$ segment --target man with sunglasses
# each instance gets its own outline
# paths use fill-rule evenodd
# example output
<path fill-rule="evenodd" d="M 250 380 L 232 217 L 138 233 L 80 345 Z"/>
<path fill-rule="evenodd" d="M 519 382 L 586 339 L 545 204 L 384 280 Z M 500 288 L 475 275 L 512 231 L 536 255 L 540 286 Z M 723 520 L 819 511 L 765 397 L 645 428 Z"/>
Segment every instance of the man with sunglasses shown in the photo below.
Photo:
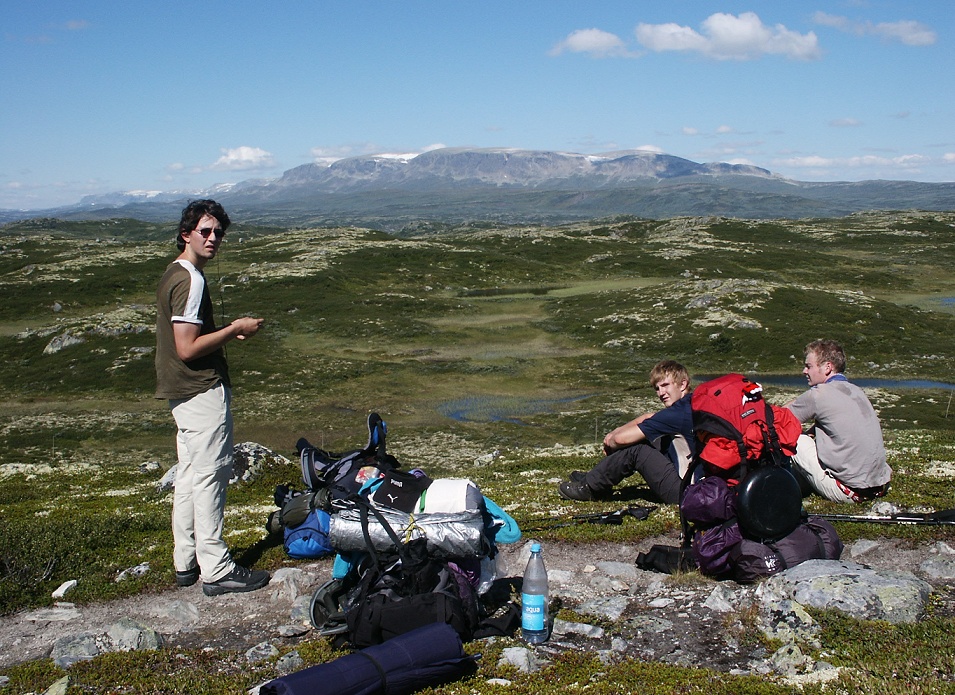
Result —
<path fill-rule="evenodd" d="M 156 398 L 167 399 L 177 427 L 177 449 L 178 459 L 172 519 L 177 586 L 191 586 L 201 579 L 206 596 L 255 590 L 266 585 L 271 577 L 267 571 L 246 569 L 235 563 L 222 536 L 227 486 L 232 473 L 233 425 L 230 403 L 231 389 L 224 346 L 234 339 L 243 340 L 258 333 L 264 319 L 242 316 L 224 327 L 215 326 L 213 307 L 203 270 L 208 261 L 215 257 L 230 221 L 222 206 L 213 200 L 195 200 L 183 210 L 176 238 L 179 255 L 167 268 L 157 290 Z"/>

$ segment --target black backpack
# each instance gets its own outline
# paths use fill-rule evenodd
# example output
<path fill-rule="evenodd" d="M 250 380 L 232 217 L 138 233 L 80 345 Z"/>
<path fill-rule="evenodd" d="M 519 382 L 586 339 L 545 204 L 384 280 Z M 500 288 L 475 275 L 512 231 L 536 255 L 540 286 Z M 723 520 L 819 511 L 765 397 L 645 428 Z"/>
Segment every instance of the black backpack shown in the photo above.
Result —
<path fill-rule="evenodd" d="M 426 539 L 420 538 L 402 543 L 386 520 L 375 507 L 356 495 L 351 499 L 362 511 L 362 523 L 369 551 L 361 563 L 344 578 L 327 582 L 316 591 L 311 600 L 311 620 L 321 635 L 339 635 L 354 646 L 362 648 L 376 644 L 424 625 L 439 622 L 448 623 L 465 642 L 471 639 L 479 622 L 478 598 L 468 579 L 449 562 L 429 555 Z M 374 550 L 367 529 L 369 513 L 375 515 L 395 544 L 393 552 L 381 553 Z"/>
<path fill-rule="evenodd" d="M 303 482 L 308 490 L 329 489 L 333 500 L 344 499 L 359 491 L 365 483 L 378 477 L 381 473 L 400 468 L 400 464 L 395 457 L 386 452 L 386 441 L 387 425 L 378 413 L 371 413 L 368 417 L 369 438 L 365 447 L 342 454 L 332 453 L 314 446 L 304 438 L 300 438 L 296 445 L 301 464 Z"/>

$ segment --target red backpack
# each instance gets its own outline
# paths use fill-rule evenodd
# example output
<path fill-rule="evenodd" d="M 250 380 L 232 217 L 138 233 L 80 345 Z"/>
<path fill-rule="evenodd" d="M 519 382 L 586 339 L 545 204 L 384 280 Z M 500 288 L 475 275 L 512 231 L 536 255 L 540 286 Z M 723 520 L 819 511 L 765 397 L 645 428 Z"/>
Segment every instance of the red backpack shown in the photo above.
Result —
<path fill-rule="evenodd" d="M 733 485 L 745 476 L 746 469 L 768 463 L 780 465 L 783 460 L 795 452 L 797 440 L 802 431 L 800 422 L 789 410 L 767 403 L 763 398 L 761 385 L 740 374 L 729 374 L 701 384 L 694 389 L 691 402 L 694 429 L 697 439 L 697 458 L 702 465 L 704 475 L 719 475 Z"/>

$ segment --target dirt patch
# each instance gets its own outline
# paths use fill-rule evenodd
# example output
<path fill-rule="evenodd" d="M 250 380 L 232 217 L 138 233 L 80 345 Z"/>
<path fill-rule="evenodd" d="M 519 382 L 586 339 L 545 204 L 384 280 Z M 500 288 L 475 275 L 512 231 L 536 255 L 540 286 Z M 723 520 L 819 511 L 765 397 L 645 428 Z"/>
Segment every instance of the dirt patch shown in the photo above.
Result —
<path fill-rule="evenodd" d="M 722 671 L 749 670 L 753 662 L 767 657 L 757 642 L 748 638 L 739 614 L 703 609 L 716 590 L 734 592 L 741 588 L 731 582 L 720 583 L 700 577 L 680 578 L 635 569 L 635 556 L 655 543 L 674 544 L 673 537 L 649 539 L 633 544 L 544 542 L 544 559 L 551 576 L 551 593 L 557 604 L 581 614 L 581 622 L 608 623 L 588 616 L 587 607 L 617 597 L 623 607 L 612 629 L 599 635 L 557 634 L 542 648 L 545 652 L 572 649 L 593 651 L 606 650 L 641 660 L 704 666 Z M 290 570 L 276 572 L 274 582 L 260 591 L 211 597 L 202 595 L 201 585 L 88 605 L 61 604 L 55 609 L 27 611 L 0 618 L 0 669 L 24 661 L 48 657 L 56 639 L 84 633 L 102 634 L 122 618 L 131 618 L 159 632 L 168 647 L 245 651 L 265 641 L 282 648 L 313 637 L 304 605 L 315 589 L 331 577 L 331 560 L 317 562 L 289 565 Z M 894 538 L 853 542 L 842 557 L 876 569 L 918 571 L 921 563 L 947 549 L 938 543 L 915 545 Z M 502 578 L 521 576 L 527 554 L 526 541 L 501 548 L 499 567 Z M 955 588 L 949 585 L 937 583 L 933 603 L 934 615 L 955 615 Z"/>

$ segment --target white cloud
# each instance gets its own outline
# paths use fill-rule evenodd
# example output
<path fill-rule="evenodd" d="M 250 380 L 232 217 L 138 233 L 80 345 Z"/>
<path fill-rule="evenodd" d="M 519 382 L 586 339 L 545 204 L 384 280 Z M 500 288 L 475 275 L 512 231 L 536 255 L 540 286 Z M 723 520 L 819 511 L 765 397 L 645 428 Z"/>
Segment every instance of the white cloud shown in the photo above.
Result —
<path fill-rule="evenodd" d="M 934 44 L 937 40 L 937 33 L 926 25 L 913 20 L 902 20 L 894 22 L 874 23 L 870 21 L 855 21 L 843 16 L 831 15 L 820 11 L 813 14 L 813 21 L 821 25 L 831 27 L 847 33 L 851 33 L 860 36 L 872 35 L 888 41 L 897 41 L 910 46 L 925 46 Z"/>
<path fill-rule="evenodd" d="M 945 153 L 942 158 L 942 161 L 947 164 L 955 164 L 955 153 Z"/>
<path fill-rule="evenodd" d="M 883 157 L 875 155 L 869 155 L 841 158 L 832 158 L 815 155 L 775 160 L 774 166 L 781 166 L 804 169 L 821 169 L 825 170 L 844 169 L 877 168 L 887 170 L 910 171 L 931 164 L 931 159 L 924 155 L 911 154 L 894 157 Z"/>
<path fill-rule="evenodd" d="M 730 134 L 735 132 L 734 128 L 730 126 L 726 125 L 720 125 L 716 131 L 719 134 Z"/>
<path fill-rule="evenodd" d="M 635 30 L 638 41 L 647 49 L 657 52 L 671 51 L 694 52 L 715 60 L 751 60 L 767 55 L 782 55 L 790 59 L 807 60 L 818 59 L 821 55 L 817 37 L 813 31 L 803 35 L 778 24 L 769 28 L 754 12 L 744 12 L 737 16 L 724 13 L 715 13 L 703 21 L 700 32 L 688 27 L 672 23 L 654 25 L 640 23 Z"/>
<path fill-rule="evenodd" d="M 549 55 L 556 56 L 565 52 L 578 53 L 586 53 L 596 58 L 609 57 L 626 57 L 631 55 L 626 48 L 624 41 L 615 34 L 594 28 L 575 30 L 563 40 L 558 43 L 549 51 Z"/>
<path fill-rule="evenodd" d="M 862 122 L 857 119 L 851 118 L 844 118 L 840 119 L 835 119 L 830 121 L 829 125 L 833 127 L 858 127 L 862 125 Z"/>
<path fill-rule="evenodd" d="M 230 171 L 243 171 L 269 169 L 277 166 L 272 154 L 260 148 L 244 146 L 231 149 L 222 148 L 223 155 L 210 166 L 209 170 Z"/>
<path fill-rule="evenodd" d="M 696 136 L 699 132 L 697 128 L 686 126 L 681 128 L 682 134 L 689 136 Z"/>
<path fill-rule="evenodd" d="M 84 30 L 90 27 L 89 21 L 80 19 L 81 20 L 68 20 L 64 25 L 67 30 L 73 31 Z"/>

